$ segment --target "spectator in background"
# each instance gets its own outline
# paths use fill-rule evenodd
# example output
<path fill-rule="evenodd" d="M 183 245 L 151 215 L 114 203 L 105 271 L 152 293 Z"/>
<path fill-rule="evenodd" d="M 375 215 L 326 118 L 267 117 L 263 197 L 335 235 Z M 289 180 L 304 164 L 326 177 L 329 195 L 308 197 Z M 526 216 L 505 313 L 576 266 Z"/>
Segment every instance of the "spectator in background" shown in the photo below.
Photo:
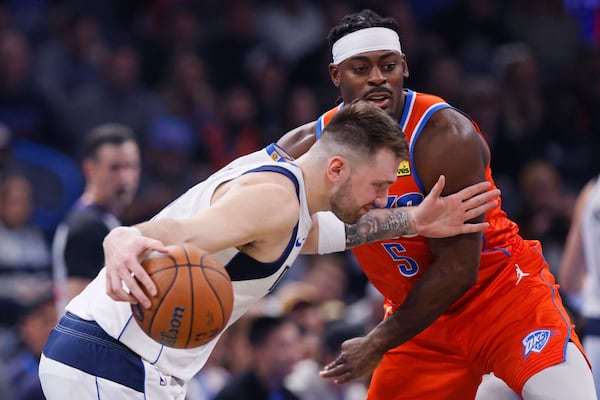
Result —
<path fill-rule="evenodd" d="M 434 20 L 431 28 L 436 30 L 440 35 L 448 52 L 456 56 L 467 73 L 484 73 L 489 71 L 489 61 L 495 48 L 511 40 L 506 28 L 506 3 L 494 0 L 459 0 L 450 2 L 448 9 L 439 14 Z"/>
<path fill-rule="evenodd" d="M 325 19 L 322 10 L 306 0 L 284 0 L 268 3 L 258 14 L 257 32 L 259 36 L 269 49 L 273 51 L 288 66 L 294 65 L 297 61 L 320 45 L 325 34 Z"/>
<path fill-rule="evenodd" d="M 12 354 L 18 344 L 18 332 L 16 324 L 18 317 L 18 304 L 30 302 L 42 289 L 47 287 L 50 280 L 51 268 L 50 249 L 41 229 L 31 221 L 34 199 L 34 188 L 25 176 L 12 173 L 0 182 L 0 306 L 2 310 L 0 321 L 0 358 L 5 357 Z"/>
<path fill-rule="evenodd" d="M 289 91 L 286 97 L 284 113 L 283 128 L 283 132 L 314 120 L 319 116 L 320 112 L 318 97 L 315 91 L 308 86 L 294 86 Z"/>
<path fill-rule="evenodd" d="M 215 397 L 215 400 L 269 400 L 273 399 L 288 400 L 301 400 L 284 386 L 284 381 L 287 375 L 291 372 L 293 367 L 302 357 L 301 334 L 297 324 L 283 317 L 259 316 L 250 323 L 248 336 L 252 350 L 252 357 L 250 367 L 244 372 L 233 377 Z"/>
<path fill-rule="evenodd" d="M 256 99 L 253 93 L 246 85 L 234 85 L 225 91 L 219 102 L 219 113 L 220 119 L 218 124 L 211 124 L 203 130 L 201 139 L 206 145 L 211 168 L 215 170 L 221 168 L 234 159 L 238 157 L 255 151 L 266 144 L 258 120 L 258 107 Z"/>
<path fill-rule="evenodd" d="M 565 72 L 565 67 L 571 64 L 575 61 L 583 42 L 580 35 L 576 19 L 565 11 L 564 3 L 571 3 L 570 1 L 556 0 L 528 0 L 524 1 L 513 1 L 505 19 L 508 31 L 515 38 L 530 44 L 535 58 L 539 64 L 541 81 L 546 81 Z"/>
<path fill-rule="evenodd" d="M 138 186 L 140 171 L 140 152 L 133 130 L 121 124 L 105 124 L 92 129 L 86 138 L 81 166 L 86 180 L 84 192 L 58 227 L 54 236 L 53 249 L 53 269 L 58 311 L 62 316 L 66 303 L 81 291 L 97 274 L 104 264 L 104 255 L 102 245 L 103 238 L 111 229 L 120 225 L 120 217 L 133 200 Z"/>
<path fill-rule="evenodd" d="M 341 321 L 335 321 L 328 324 L 322 337 L 320 345 L 320 349 L 315 358 L 309 358 L 299 361 L 295 366 L 291 374 L 289 374 L 285 381 L 290 390 L 302 400 L 364 400 L 367 396 L 367 387 L 364 379 L 357 381 L 339 385 L 319 377 L 319 371 L 335 359 L 342 343 L 346 340 L 362 335 L 366 332 L 361 325 L 351 325 Z"/>
<path fill-rule="evenodd" d="M 240 84 L 248 81 L 241 67 L 247 65 L 251 54 L 261 47 L 261 42 L 257 34 L 257 8 L 253 0 L 233 0 L 223 7 L 223 12 L 217 16 L 216 24 L 213 29 L 215 34 L 207 44 L 203 53 L 207 61 L 212 83 L 217 91 L 221 91 L 233 84 Z"/>
<path fill-rule="evenodd" d="M 106 45 L 103 39 L 99 24 L 95 16 L 89 13 L 73 12 L 65 18 L 66 20 L 56 36 L 52 36 L 40 46 L 36 53 L 34 70 L 35 74 L 33 78 L 48 101 L 60 112 L 64 112 L 63 107 L 70 104 L 80 91 L 89 86 L 98 85 L 101 75 L 100 71 L 103 60 L 106 54 Z"/>
<path fill-rule="evenodd" d="M 0 92 L 0 121 L 10 129 L 16 139 L 27 139 L 63 151 L 71 148 L 71 144 L 61 128 L 55 114 L 49 105 L 34 86 L 31 77 L 31 48 L 24 34 L 19 31 L 8 29 L 0 32 Z"/>
<path fill-rule="evenodd" d="M 45 400 L 38 375 L 38 366 L 43 347 L 51 330 L 57 322 L 57 313 L 51 290 L 44 290 L 34 300 L 20 306 L 19 319 L 17 323 L 20 343 L 17 353 L 12 356 L 6 364 L 10 388 L 10 395 L 7 400 Z"/>
<path fill-rule="evenodd" d="M 544 247 L 544 254 L 552 272 L 557 272 L 574 207 L 574 196 L 565 191 L 561 177 L 557 169 L 549 162 L 542 160 L 532 160 L 522 170 L 519 180 L 519 188 L 524 200 L 523 206 L 518 217 L 523 237 L 541 241 Z"/>
<path fill-rule="evenodd" d="M 300 329 L 302 336 L 303 354 L 303 358 L 314 358 L 318 356 L 325 323 L 323 312 L 321 297 L 317 287 L 309 283 L 302 281 L 290 281 L 284 283 L 277 289 L 275 293 L 277 301 L 281 309 L 281 313 L 295 322 Z"/>
<path fill-rule="evenodd" d="M 180 195 L 191 186 L 201 180 L 201 174 L 196 172 L 193 158 L 195 145 L 193 130 L 186 121 L 178 117 L 164 115 L 154 119 L 147 135 L 146 145 L 143 149 L 144 164 L 138 194 L 134 200 L 135 206 L 128 209 L 122 220 L 127 224 L 133 224 L 145 219 L 149 219 L 161 209 Z"/>
<path fill-rule="evenodd" d="M 2 296 L 12 297 L 16 300 L 24 300 L 21 296 L 27 296 L 26 292 L 32 291 L 34 287 L 26 288 L 27 282 L 31 280 L 46 279 L 50 278 L 51 266 L 50 251 L 43 234 L 39 227 L 31 223 L 31 219 L 35 193 L 30 181 L 23 175 L 12 174 L 6 177 L 0 189 L 0 272 L 2 276 L 0 283 L 0 292 Z"/>
<path fill-rule="evenodd" d="M 204 130 L 218 124 L 217 107 L 217 97 L 210 83 L 205 61 L 194 52 L 186 51 L 176 52 L 172 60 L 168 74 L 161 88 L 162 95 L 166 102 L 167 109 L 165 114 L 154 118 L 149 134 L 147 149 L 150 153 L 160 129 L 164 129 L 165 125 L 180 125 L 182 130 L 190 131 L 184 135 L 193 137 L 185 139 L 188 148 L 183 153 L 194 159 L 192 169 L 197 169 L 200 179 L 207 176 L 214 171 L 210 163 L 210 155 L 211 150 L 203 139 Z M 170 134 L 176 137 L 183 135 L 174 132 Z M 147 157 L 149 163 L 155 160 Z"/>
<path fill-rule="evenodd" d="M 559 272 L 559 280 L 562 292 L 575 315 L 579 317 L 578 329 L 583 333 L 583 345 L 592 367 L 597 396 L 600 396 L 600 180 L 596 177 L 588 182 L 580 192 L 577 199 L 574 216 L 571 223 Z"/>
<path fill-rule="evenodd" d="M 110 122 L 121 123 L 131 128 L 138 136 L 141 145 L 143 145 L 143 135 L 147 132 L 153 117 L 161 114 L 164 110 L 163 101 L 157 93 L 144 87 L 139 78 L 139 56 L 137 48 L 125 39 L 115 41 L 110 47 L 102 67 L 102 75 L 100 84 L 80 92 L 68 108 L 68 122 L 71 130 L 78 133 L 87 132 L 99 125 Z M 80 137 L 76 144 L 80 148 L 84 138 Z"/>

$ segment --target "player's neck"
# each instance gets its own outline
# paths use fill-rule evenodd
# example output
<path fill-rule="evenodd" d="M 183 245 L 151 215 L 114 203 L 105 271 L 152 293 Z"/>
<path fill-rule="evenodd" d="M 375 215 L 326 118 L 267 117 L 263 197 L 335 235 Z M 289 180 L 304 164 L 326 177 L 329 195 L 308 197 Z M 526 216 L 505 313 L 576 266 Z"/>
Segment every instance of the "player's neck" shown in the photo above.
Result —
<path fill-rule="evenodd" d="M 328 187 L 326 181 L 326 177 L 323 172 L 326 169 L 321 165 L 316 165 L 313 159 L 309 159 L 306 157 L 301 157 L 296 160 L 296 163 L 302 171 L 308 208 L 311 215 L 320 211 L 328 211 L 330 207 Z"/>

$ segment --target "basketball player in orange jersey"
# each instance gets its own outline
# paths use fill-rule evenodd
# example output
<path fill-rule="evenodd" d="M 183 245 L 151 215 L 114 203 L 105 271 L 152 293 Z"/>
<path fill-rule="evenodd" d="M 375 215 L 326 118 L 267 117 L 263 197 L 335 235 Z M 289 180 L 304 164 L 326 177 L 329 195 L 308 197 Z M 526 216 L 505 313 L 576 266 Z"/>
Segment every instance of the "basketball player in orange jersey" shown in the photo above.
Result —
<path fill-rule="evenodd" d="M 465 400 L 475 398 L 482 376 L 493 372 L 524 399 L 596 399 L 589 365 L 560 298 L 539 242 L 520 238 L 517 224 L 509 220 L 499 205 L 484 217 L 491 227 L 483 233 L 470 233 L 442 239 L 427 239 L 419 235 L 382 241 L 353 248 L 354 253 L 369 279 L 385 296 L 386 319 L 366 335 L 343 342 L 339 357 L 321 372 L 322 377 L 344 383 L 373 372 L 368 398 L 372 400 L 413 399 Z M 356 98 L 367 100 L 385 110 L 397 120 L 408 137 L 410 158 L 399 166 L 395 183 L 391 186 L 387 203 L 388 208 L 419 204 L 442 174 L 447 178 L 444 193 L 450 194 L 483 179 L 493 183 L 488 146 L 476 123 L 438 97 L 404 88 L 404 80 L 410 76 L 406 58 L 402 52 L 395 20 L 381 17 L 369 9 L 346 16 L 329 34 L 333 62 L 329 66 L 331 80 L 341 93 L 342 103 L 313 122 L 295 129 L 280 139 L 279 144 L 294 156 L 299 156 L 313 144 L 334 114 Z M 482 386 L 477 399 L 519 398 L 513 393 L 504 394 Z M 328 229 L 331 237 L 344 237 L 346 227 L 339 222 Z M 347 241 L 352 242 L 352 232 L 346 232 Z"/>

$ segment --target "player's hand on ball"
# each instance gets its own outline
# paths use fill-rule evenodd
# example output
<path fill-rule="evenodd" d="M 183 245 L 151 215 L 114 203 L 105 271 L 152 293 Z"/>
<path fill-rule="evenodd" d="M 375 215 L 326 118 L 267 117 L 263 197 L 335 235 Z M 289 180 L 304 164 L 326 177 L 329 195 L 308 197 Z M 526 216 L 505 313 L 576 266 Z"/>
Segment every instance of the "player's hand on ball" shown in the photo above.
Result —
<path fill-rule="evenodd" d="M 152 280 L 141 265 L 142 259 L 153 251 L 164 253 L 168 252 L 168 248 L 159 241 L 133 233 L 128 229 L 115 228 L 105 238 L 103 243 L 106 271 L 107 294 L 116 301 L 125 301 L 133 303 L 140 303 L 144 308 L 149 308 L 151 303 L 146 294 L 156 295 L 156 288 Z M 145 293 L 141 286 L 145 287 Z M 128 291 L 122 285 L 125 285 Z"/>
<path fill-rule="evenodd" d="M 372 373 L 384 355 L 371 345 L 366 337 L 357 337 L 345 341 L 341 346 L 341 350 L 340 355 L 320 372 L 320 376 L 324 378 L 333 378 L 334 382 L 338 384 L 342 384 L 354 380 Z"/>

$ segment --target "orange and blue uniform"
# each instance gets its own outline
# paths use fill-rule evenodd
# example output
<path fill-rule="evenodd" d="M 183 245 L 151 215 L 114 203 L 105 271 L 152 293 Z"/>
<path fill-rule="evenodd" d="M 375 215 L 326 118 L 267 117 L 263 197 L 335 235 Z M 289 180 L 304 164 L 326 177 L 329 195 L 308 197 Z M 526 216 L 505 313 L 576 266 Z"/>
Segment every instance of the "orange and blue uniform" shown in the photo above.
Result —
<path fill-rule="evenodd" d="M 373 375 L 369 391 L 369 399 L 473 399 L 483 374 L 493 372 L 518 393 L 531 376 L 547 367 L 564 361 L 568 341 L 573 341 L 581 350 L 581 345 L 561 301 L 555 281 L 542 254 L 540 242 L 525 240 L 518 234 L 518 226 L 507 217 L 500 204 L 486 214 L 486 220 L 491 225 L 483 234 L 478 281 L 440 317 L 429 327 L 409 341 L 387 352 Z M 432 256 L 426 239 L 420 235 L 376 242 L 353 249 L 354 254 L 371 282 L 385 297 L 386 316 L 391 315 L 404 301 L 411 288 L 432 262 Z M 404 131 L 410 147 L 410 160 L 403 161 L 398 168 L 397 181 L 390 187 L 387 207 L 418 205 L 423 199 L 426 192 L 419 179 L 413 160 L 415 143 L 431 115 L 440 109 L 452 107 L 438 97 L 406 90 L 406 100 L 399 124 Z M 317 122 L 317 139 L 328 120 L 344 105 L 342 104 L 322 115 Z M 489 163 L 485 168 L 486 179 L 495 187 Z M 478 133 L 483 137 L 477 125 L 473 122 Z"/>

